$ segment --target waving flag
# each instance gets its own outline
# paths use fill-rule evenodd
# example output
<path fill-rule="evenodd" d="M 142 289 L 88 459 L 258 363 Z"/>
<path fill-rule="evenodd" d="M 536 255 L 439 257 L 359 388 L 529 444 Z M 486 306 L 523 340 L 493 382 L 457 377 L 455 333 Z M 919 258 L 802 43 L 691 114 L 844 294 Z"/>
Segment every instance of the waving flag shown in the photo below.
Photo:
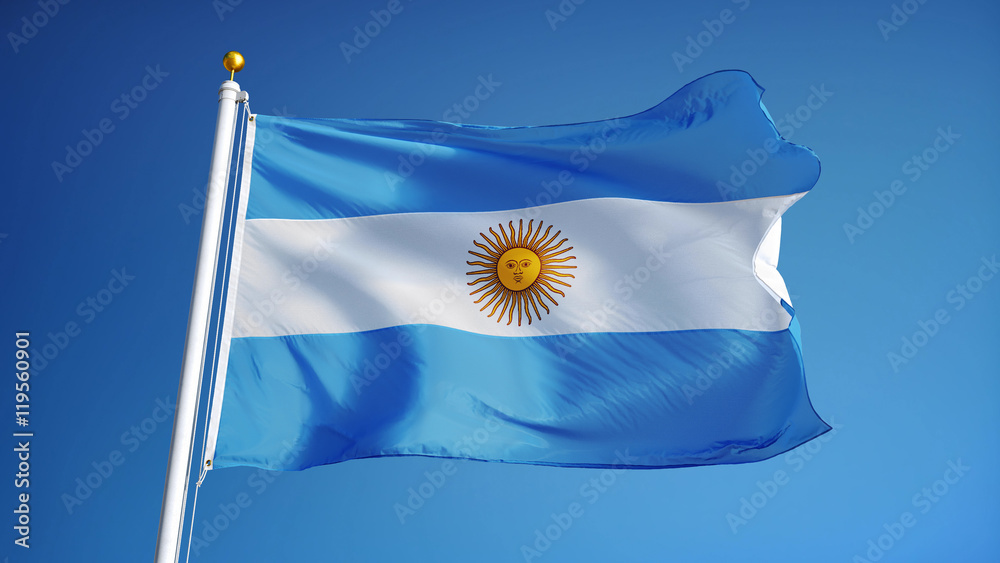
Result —
<path fill-rule="evenodd" d="M 366 457 L 416 455 L 565 466 L 653 468 L 756 461 L 776 455 L 828 431 L 807 397 L 797 326 L 784 283 L 776 270 L 782 214 L 818 180 L 819 161 L 809 149 L 783 141 L 760 102 L 762 91 L 747 73 L 727 70 L 693 81 L 656 107 L 630 117 L 569 125 L 530 127 L 485 127 L 434 122 L 251 117 L 248 130 L 221 361 L 208 442 L 212 467 L 243 465 L 290 470 Z"/>

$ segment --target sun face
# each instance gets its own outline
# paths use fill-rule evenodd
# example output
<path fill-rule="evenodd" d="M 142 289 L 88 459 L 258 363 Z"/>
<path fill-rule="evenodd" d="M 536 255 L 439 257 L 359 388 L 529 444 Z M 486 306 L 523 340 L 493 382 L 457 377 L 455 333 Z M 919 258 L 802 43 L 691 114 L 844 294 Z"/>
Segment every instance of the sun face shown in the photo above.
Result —
<path fill-rule="evenodd" d="M 496 270 L 501 283 L 509 290 L 520 291 L 532 285 L 540 273 L 541 266 L 539 257 L 532 251 L 524 248 L 517 247 L 509 249 L 498 259 Z"/>
<path fill-rule="evenodd" d="M 542 233 L 543 221 L 534 229 L 532 219 L 525 230 L 521 219 L 516 230 L 511 220 L 507 229 L 498 223 L 499 234 L 492 228 L 488 229 L 492 237 L 480 232 L 483 242 L 476 240 L 472 241 L 482 252 L 468 251 L 481 260 L 467 261 L 469 265 L 483 268 L 466 274 L 480 277 L 467 284 L 473 286 L 480 285 L 470 295 L 482 294 L 474 303 L 478 304 L 487 300 L 481 311 L 493 305 L 487 317 L 492 317 L 499 310 L 498 323 L 506 316 L 508 325 L 513 323 L 515 308 L 517 313 L 517 325 L 521 325 L 523 313 L 531 325 L 533 315 L 540 320 L 539 306 L 548 314 L 550 310 L 545 301 L 557 306 L 553 293 L 565 297 L 565 293 L 555 286 L 572 287 L 562 279 L 575 277 L 561 270 L 577 268 L 566 263 L 576 256 L 562 256 L 574 247 L 560 248 L 568 239 L 557 240 L 561 230 L 550 236 L 551 225 Z"/>

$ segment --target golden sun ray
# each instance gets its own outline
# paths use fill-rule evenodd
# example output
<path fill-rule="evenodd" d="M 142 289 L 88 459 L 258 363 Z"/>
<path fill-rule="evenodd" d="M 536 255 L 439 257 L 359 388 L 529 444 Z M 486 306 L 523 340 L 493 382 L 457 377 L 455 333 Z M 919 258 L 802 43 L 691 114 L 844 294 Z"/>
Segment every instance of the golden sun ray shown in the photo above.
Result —
<path fill-rule="evenodd" d="M 563 271 L 578 267 L 566 263 L 576 256 L 562 256 L 574 247 L 561 247 L 569 238 L 558 239 L 562 231 L 557 231 L 550 236 L 552 229 L 551 224 L 542 233 L 543 221 L 534 228 L 534 220 L 530 220 L 526 228 L 521 218 L 516 229 L 511 220 L 506 228 L 498 223 L 499 234 L 491 226 L 488 230 L 492 237 L 480 232 L 481 240 L 474 240 L 473 245 L 483 252 L 469 251 L 478 260 L 466 261 L 469 266 L 480 268 L 466 273 L 477 278 L 466 285 L 479 287 L 470 292 L 470 297 L 482 293 L 474 303 L 479 304 L 488 299 L 479 311 L 484 311 L 492 305 L 487 317 L 492 317 L 499 311 L 497 318 L 498 323 L 506 316 L 508 325 L 513 324 L 515 309 L 518 327 L 522 324 L 522 318 L 526 316 L 528 324 L 532 324 L 532 316 L 541 321 L 539 306 L 549 315 L 551 311 L 545 300 L 555 306 L 559 306 L 552 293 L 565 297 L 565 293 L 553 285 L 572 287 L 560 278 L 576 278 L 573 274 Z"/>

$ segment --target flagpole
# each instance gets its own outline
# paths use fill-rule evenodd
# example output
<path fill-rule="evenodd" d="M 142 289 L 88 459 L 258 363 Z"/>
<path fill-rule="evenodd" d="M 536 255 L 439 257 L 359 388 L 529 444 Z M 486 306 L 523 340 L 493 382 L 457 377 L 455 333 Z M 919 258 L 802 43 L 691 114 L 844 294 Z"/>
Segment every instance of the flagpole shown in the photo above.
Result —
<path fill-rule="evenodd" d="M 197 417 L 210 321 L 211 307 L 229 174 L 235 128 L 236 109 L 241 88 L 233 79 L 235 73 L 244 67 L 244 59 L 238 52 L 228 52 L 224 58 L 224 67 L 231 72 L 230 79 L 223 82 L 219 91 L 219 104 L 204 213 L 178 393 L 155 556 L 155 563 L 175 563 L 179 558 Z"/>

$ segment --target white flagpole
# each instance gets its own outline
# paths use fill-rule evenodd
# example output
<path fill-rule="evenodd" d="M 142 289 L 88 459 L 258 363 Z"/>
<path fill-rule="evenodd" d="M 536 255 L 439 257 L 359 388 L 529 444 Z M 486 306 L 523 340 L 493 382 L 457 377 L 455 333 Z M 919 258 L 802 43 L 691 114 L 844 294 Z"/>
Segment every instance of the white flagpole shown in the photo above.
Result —
<path fill-rule="evenodd" d="M 155 556 L 155 563 L 175 563 L 179 558 L 197 417 L 210 321 L 211 306 L 223 219 L 235 128 L 236 109 L 241 88 L 232 78 L 244 65 L 243 56 L 231 51 L 224 58 L 224 65 L 231 73 L 230 79 L 223 82 L 219 91 L 219 106 L 199 248 L 176 407 Z"/>

